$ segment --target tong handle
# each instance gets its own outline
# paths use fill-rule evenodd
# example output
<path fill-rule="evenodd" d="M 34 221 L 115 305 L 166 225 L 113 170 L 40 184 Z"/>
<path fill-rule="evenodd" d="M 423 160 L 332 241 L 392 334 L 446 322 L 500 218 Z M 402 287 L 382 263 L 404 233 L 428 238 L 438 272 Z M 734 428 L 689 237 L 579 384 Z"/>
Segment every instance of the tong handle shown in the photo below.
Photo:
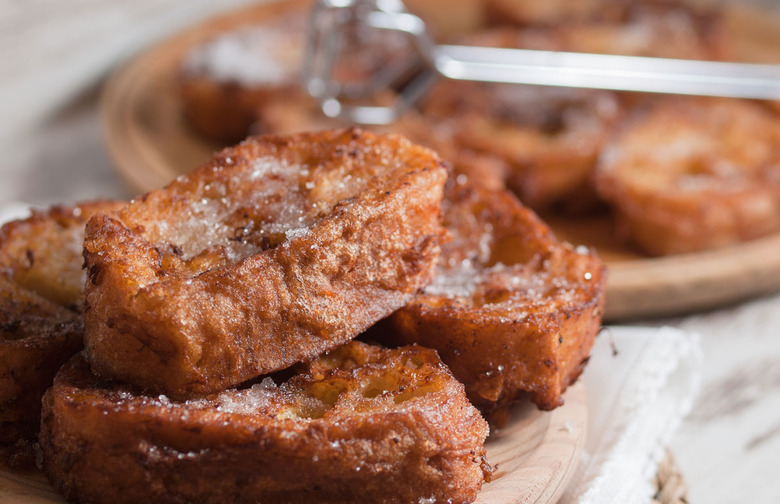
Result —
<path fill-rule="evenodd" d="M 615 90 L 764 99 L 780 99 L 780 66 L 770 65 L 595 54 L 449 45 L 442 45 L 435 48 L 434 64 L 437 71 L 443 76 L 451 79 Z"/>
<path fill-rule="evenodd" d="M 438 77 L 461 80 L 630 91 L 780 100 L 780 66 L 772 65 L 703 61 L 581 53 L 434 44 L 427 31 L 424 21 L 407 11 L 401 0 L 318 0 L 312 13 L 304 72 L 305 85 L 310 94 L 319 100 L 326 116 L 364 124 L 390 124 L 424 95 Z M 418 76 L 402 89 L 396 102 L 388 106 L 346 105 L 343 99 L 364 98 L 389 87 L 394 78 L 411 68 L 413 62 L 382 70 L 367 83 L 343 85 L 333 78 L 334 65 L 341 47 L 341 33 L 347 23 L 356 21 L 374 29 L 402 32 L 408 36 L 425 68 Z"/>

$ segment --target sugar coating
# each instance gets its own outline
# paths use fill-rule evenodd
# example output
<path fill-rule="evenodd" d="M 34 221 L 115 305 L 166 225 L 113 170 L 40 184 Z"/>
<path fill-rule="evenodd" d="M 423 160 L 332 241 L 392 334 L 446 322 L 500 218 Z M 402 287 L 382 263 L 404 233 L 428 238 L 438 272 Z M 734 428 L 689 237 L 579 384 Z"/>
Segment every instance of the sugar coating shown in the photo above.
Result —
<path fill-rule="evenodd" d="M 575 253 L 581 255 L 590 255 L 590 249 L 583 246 L 575 248 L 565 243 L 554 249 L 544 248 L 521 262 L 509 264 L 493 259 L 496 249 L 502 246 L 500 242 L 507 234 L 507 229 L 497 229 L 492 222 L 486 221 L 477 214 L 460 208 L 454 211 L 456 225 L 450 228 L 454 240 L 443 247 L 443 254 L 438 265 L 438 273 L 424 291 L 424 295 L 448 299 L 455 302 L 460 306 L 478 307 L 500 313 L 504 312 L 514 320 L 525 317 L 529 311 L 517 309 L 520 305 L 533 309 L 544 306 L 550 306 L 553 299 L 557 307 L 576 300 L 583 281 L 593 280 L 593 272 L 574 270 L 562 274 L 556 263 L 560 254 Z"/>
<path fill-rule="evenodd" d="M 274 398 L 279 394 L 279 390 L 272 378 L 266 377 L 258 384 L 254 385 L 248 389 L 239 391 L 228 391 L 220 393 L 216 401 L 216 409 L 219 411 L 236 414 L 251 415 L 268 408 L 272 403 Z"/>
<path fill-rule="evenodd" d="M 113 410 L 131 412 L 150 407 L 156 410 L 176 412 L 183 421 L 189 419 L 194 411 L 207 411 L 249 417 L 306 422 L 331 416 L 336 417 L 391 410 L 400 411 L 408 407 L 407 403 L 417 398 L 442 392 L 441 386 L 427 383 L 426 376 L 443 376 L 444 371 L 431 362 L 431 357 L 410 351 L 381 349 L 361 350 L 369 345 L 354 342 L 319 358 L 288 380 L 278 384 L 269 376 L 245 389 L 229 389 L 211 397 L 177 401 L 162 395 L 140 395 L 121 386 L 109 393 Z M 438 411 L 429 411 L 425 414 L 434 419 L 438 418 Z M 356 347 L 361 353 L 355 357 Z"/>
<path fill-rule="evenodd" d="M 171 252 L 187 262 L 205 252 L 215 252 L 232 263 L 274 247 L 285 240 L 292 240 L 306 236 L 311 226 L 323 216 L 330 213 L 338 202 L 352 197 L 365 189 L 371 177 L 354 174 L 346 175 L 340 170 L 310 170 L 304 165 L 293 165 L 281 158 L 262 157 L 253 161 L 252 170 L 239 170 L 229 182 L 211 181 L 202 187 L 201 196 L 183 204 L 182 214 L 169 217 L 164 216 L 144 224 L 146 238 L 164 251 Z M 246 191 L 245 197 L 235 197 L 235 189 Z"/>
<path fill-rule="evenodd" d="M 203 74 L 218 82 L 234 82 L 247 86 L 277 84 L 282 84 L 296 81 L 300 71 L 300 66 L 303 58 L 305 27 L 304 17 L 300 15 L 291 15 L 269 23 L 247 26 L 224 34 L 193 49 L 183 62 L 183 71 L 188 74 Z"/>

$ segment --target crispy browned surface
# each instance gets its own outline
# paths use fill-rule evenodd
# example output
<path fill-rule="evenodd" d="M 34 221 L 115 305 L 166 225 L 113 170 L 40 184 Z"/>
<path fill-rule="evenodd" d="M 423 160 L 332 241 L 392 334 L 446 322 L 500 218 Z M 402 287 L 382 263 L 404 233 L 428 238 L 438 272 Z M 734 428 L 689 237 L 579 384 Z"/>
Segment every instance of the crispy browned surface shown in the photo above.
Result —
<path fill-rule="evenodd" d="M 385 127 L 388 130 L 397 131 L 411 139 L 415 142 L 433 149 L 452 166 L 452 173 L 454 177 L 465 177 L 472 183 L 491 190 L 506 188 L 506 181 L 509 169 L 499 153 L 478 150 L 471 147 L 468 142 L 462 142 L 447 122 L 429 117 L 415 110 L 406 112 L 395 124 Z"/>
<path fill-rule="evenodd" d="M 226 391 L 209 399 L 183 403 L 135 392 L 127 386 L 103 381 L 91 374 L 80 356 L 64 367 L 45 399 L 41 439 L 47 475 L 68 499 L 84 503 L 167 502 L 236 503 L 240 502 L 317 503 L 367 502 L 387 503 L 434 502 L 471 502 L 482 485 L 487 424 L 466 399 L 462 388 L 432 350 L 414 347 L 388 351 L 353 341 L 299 369 L 290 379 L 278 385 L 268 378 L 248 389 Z"/>
<path fill-rule="evenodd" d="M 311 357 L 345 342 L 404 304 L 433 277 L 441 234 L 440 201 L 446 170 L 436 154 L 394 135 L 380 136 L 358 130 L 341 130 L 284 137 L 257 137 L 222 152 L 204 166 L 163 189 L 146 194 L 115 215 L 98 215 L 88 223 L 85 256 L 88 272 L 85 347 L 95 372 L 179 397 L 219 390 Z"/>
<path fill-rule="evenodd" d="M 0 229 L 0 444 L 14 447 L 0 454 L 17 458 L 35 437 L 39 425 L 41 396 L 50 385 L 58 368 L 81 348 L 83 328 L 80 311 L 84 280 L 82 270 L 82 244 L 86 219 L 96 211 L 116 209 L 119 204 L 110 202 L 93 202 L 71 207 L 58 206 L 46 211 L 36 211 L 28 218 L 9 222 Z"/>
<path fill-rule="evenodd" d="M 40 399 L 59 367 L 81 348 L 83 327 L 79 315 L 18 286 L 4 277 L 0 277 L 0 445 L 14 445 L 20 440 L 32 441 L 37 433 L 40 415 Z"/>
<path fill-rule="evenodd" d="M 604 156 L 598 171 L 597 186 L 601 195 L 613 205 L 620 220 L 620 228 L 631 241 L 647 253 L 658 255 L 690 252 L 720 247 L 772 233 L 780 229 L 780 117 L 756 103 L 736 100 L 676 97 L 658 101 L 638 115 L 625 127 Z"/>
<path fill-rule="evenodd" d="M 539 219 L 506 191 L 482 191 L 466 185 L 448 188 L 444 205 L 445 223 L 455 239 L 443 246 L 436 279 L 415 301 L 394 314 L 387 323 L 394 329 L 389 339 L 404 344 L 413 342 L 436 349 L 457 378 L 464 383 L 470 400 L 488 414 L 517 400 L 527 392 L 541 409 L 551 409 L 562 404 L 561 393 L 580 375 L 600 325 L 604 296 L 605 268 L 592 251 L 559 242 Z"/>

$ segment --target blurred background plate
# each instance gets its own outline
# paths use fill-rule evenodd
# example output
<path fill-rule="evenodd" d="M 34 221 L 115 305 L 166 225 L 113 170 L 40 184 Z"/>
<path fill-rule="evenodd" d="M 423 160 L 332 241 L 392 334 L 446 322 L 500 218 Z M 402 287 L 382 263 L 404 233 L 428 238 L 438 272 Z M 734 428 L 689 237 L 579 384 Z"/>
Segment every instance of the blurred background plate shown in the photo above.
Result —
<path fill-rule="evenodd" d="M 184 120 L 177 90 L 177 73 L 181 58 L 191 47 L 219 33 L 242 25 L 255 23 L 310 2 L 306 0 L 292 0 L 245 7 L 211 19 L 188 29 L 149 49 L 118 70 L 107 83 L 101 105 L 101 112 L 109 150 L 119 171 L 134 190 L 145 191 L 161 187 L 174 178 L 195 168 L 223 146 L 205 140 L 189 129 Z M 560 236 L 574 243 L 594 246 L 609 267 L 605 320 L 610 321 L 682 314 L 715 307 L 780 289 L 780 234 L 721 250 L 659 258 L 649 258 L 635 253 L 614 237 L 609 217 L 564 219 L 552 217 L 546 219 Z M 753 62 L 780 62 L 780 20 L 754 5 L 734 3 L 726 12 L 726 30 L 733 40 L 736 53 L 741 60 Z"/>

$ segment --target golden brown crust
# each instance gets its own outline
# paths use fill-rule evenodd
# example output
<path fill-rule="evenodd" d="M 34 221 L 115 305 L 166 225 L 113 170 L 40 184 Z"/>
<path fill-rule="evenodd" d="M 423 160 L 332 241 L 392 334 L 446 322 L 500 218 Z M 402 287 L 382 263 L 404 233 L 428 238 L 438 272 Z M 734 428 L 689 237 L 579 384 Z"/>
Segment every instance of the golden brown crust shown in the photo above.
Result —
<path fill-rule="evenodd" d="M 0 229 L 0 445 L 5 447 L 0 456 L 13 462 L 31 457 L 30 444 L 35 438 L 40 421 L 40 400 L 60 366 L 82 347 L 83 326 L 80 311 L 84 280 L 82 270 L 82 244 L 86 220 L 97 210 L 109 211 L 117 208 L 122 204 L 103 201 L 69 206 L 56 206 L 46 211 L 34 210 L 29 218 L 9 222 Z"/>
<path fill-rule="evenodd" d="M 206 503 L 267 502 L 291 503 L 306 502 L 338 503 L 345 502 L 407 503 L 412 502 L 472 502 L 483 481 L 482 463 L 487 425 L 466 399 L 462 388 L 432 350 L 416 347 L 388 350 L 353 342 L 302 367 L 289 380 L 277 386 L 268 378 L 248 389 L 226 391 L 210 399 L 182 403 L 134 392 L 131 388 L 94 377 L 80 357 L 65 366 L 45 398 L 41 440 L 47 475 L 67 498 L 81 502 L 202 502 Z"/>
<path fill-rule="evenodd" d="M 211 162 L 161 190 L 150 192 L 115 215 L 97 215 L 87 226 L 85 257 L 89 275 L 86 291 L 85 342 L 88 359 L 97 373 L 178 397 L 218 390 L 312 357 L 349 340 L 411 299 L 433 276 L 443 229 L 440 223 L 440 202 L 446 171 L 436 154 L 394 135 L 381 136 L 357 130 L 342 130 L 282 137 L 258 137 L 221 152 Z"/>
<path fill-rule="evenodd" d="M 21 460 L 30 454 L 29 449 L 37 434 L 40 418 L 40 400 L 61 365 L 82 348 L 83 325 L 79 315 L 18 286 L 4 277 L 0 277 L 0 446 L 8 449 L 0 451 L 0 458 L 7 459 L 14 465 L 14 459 Z"/>
<path fill-rule="evenodd" d="M 442 247 L 437 277 L 416 300 L 394 314 L 388 321 L 392 327 L 391 340 L 404 344 L 413 342 L 436 349 L 457 378 L 463 382 L 471 402 L 490 414 L 529 393 L 533 402 L 543 409 L 551 409 L 562 404 L 562 392 L 580 375 L 600 325 L 604 299 L 605 268 L 592 251 L 559 242 L 539 219 L 506 191 L 484 191 L 473 187 L 452 185 L 448 190 L 444 203 L 445 223 L 455 239 Z"/>
<path fill-rule="evenodd" d="M 597 173 L 597 190 L 613 206 L 619 219 L 619 228 L 627 238 L 645 252 L 654 255 L 676 254 L 716 248 L 765 235 L 780 230 L 780 118 L 757 103 L 742 100 L 674 97 L 655 101 L 625 126 L 603 157 Z"/>

